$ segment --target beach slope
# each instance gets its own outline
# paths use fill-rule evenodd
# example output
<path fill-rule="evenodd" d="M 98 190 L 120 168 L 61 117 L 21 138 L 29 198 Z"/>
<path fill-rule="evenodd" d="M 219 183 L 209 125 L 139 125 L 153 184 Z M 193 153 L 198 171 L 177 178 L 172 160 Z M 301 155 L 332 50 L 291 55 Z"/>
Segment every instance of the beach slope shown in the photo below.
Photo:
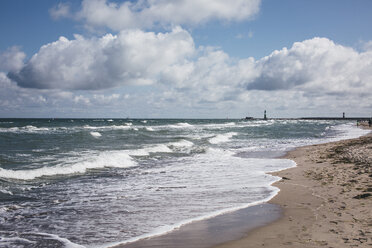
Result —
<path fill-rule="evenodd" d="M 283 207 L 283 217 L 268 225 L 249 232 L 245 238 L 220 245 L 215 248 L 282 247 L 372 247 L 372 168 L 372 133 L 359 138 L 324 144 L 302 147 L 288 153 L 285 158 L 292 159 L 297 163 L 297 167 L 278 172 L 273 174 L 283 179 L 273 185 L 280 188 L 280 193 L 269 202 Z"/>

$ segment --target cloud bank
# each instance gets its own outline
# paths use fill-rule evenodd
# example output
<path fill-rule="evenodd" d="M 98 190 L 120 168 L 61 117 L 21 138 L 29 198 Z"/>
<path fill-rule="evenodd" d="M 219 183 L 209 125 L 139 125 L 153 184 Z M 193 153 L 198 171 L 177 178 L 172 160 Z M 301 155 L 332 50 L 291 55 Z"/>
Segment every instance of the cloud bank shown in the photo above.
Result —
<path fill-rule="evenodd" d="M 372 50 L 362 52 L 358 52 L 351 48 L 336 44 L 332 41 L 326 38 L 314 38 L 312 39 L 294 43 L 290 49 L 284 48 L 279 51 L 274 51 L 272 54 L 257 61 L 256 68 L 260 72 L 259 76 L 247 84 L 247 90 L 282 90 L 295 89 L 304 91 L 315 94 L 339 94 L 362 93 L 372 89 Z"/>
<path fill-rule="evenodd" d="M 123 31 L 116 35 L 108 34 L 100 38 L 87 39 L 77 35 L 73 41 L 62 37 L 58 41 L 44 45 L 27 63 L 23 64 L 24 54 L 17 49 L 4 53 L 3 57 L 7 58 L 13 53 L 13 63 L 7 64 L 10 70 L 8 77 L 13 80 L 21 87 L 45 89 L 82 90 L 96 90 L 128 85 L 146 85 L 161 84 L 179 91 L 188 91 L 195 89 L 201 92 L 208 92 L 202 100 L 209 101 L 217 101 L 225 99 L 231 99 L 240 92 L 246 90 L 276 91 L 293 89 L 311 94 L 362 94 L 371 90 L 372 72 L 372 50 L 361 52 L 335 43 L 327 38 L 316 38 L 294 43 L 291 48 L 284 48 L 258 60 L 251 58 L 237 60 L 230 57 L 220 49 L 204 47 L 196 48 L 190 34 L 184 29 L 177 27 L 170 32 L 164 33 L 145 32 L 140 30 L 131 30 Z"/>
<path fill-rule="evenodd" d="M 91 117 L 101 113 L 118 113 L 119 117 L 140 113 L 140 117 L 218 117 L 232 111 L 237 116 L 259 107 L 299 116 L 303 110 L 318 113 L 320 109 L 354 111 L 356 106 L 365 113 L 372 108 L 372 50 L 371 41 L 365 43 L 364 51 L 360 51 L 338 44 L 327 38 L 314 38 L 294 43 L 291 47 L 277 50 L 260 59 L 249 58 L 241 59 L 233 58 L 218 47 L 196 47 L 190 32 L 178 25 L 191 26 L 216 20 L 223 21 L 238 21 L 250 19 L 259 11 L 261 0 L 237 0 L 233 1 L 215 0 L 177 0 L 157 0 L 126 1 L 120 4 L 105 0 L 84 0 L 79 11 L 72 14 L 70 5 L 61 3 L 50 10 L 51 16 L 56 19 L 67 17 L 77 18 L 90 28 L 106 28 L 119 32 L 91 38 L 75 35 L 72 40 L 61 36 L 57 41 L 43 45 L 29 60 L 25 61 L 26 55 L 17 46 L 0 53 L 0 113 L 28 113 L 39 110 L 49 111 L 49 116 L 57 112 L 81 116 L 90 111 Z M 157 32 L 144 31 L 154 27 L 165 27 L 167 31 Z"/>
<path fill-rule="evenodd" d="M 171 32 L 163 33 L 144 32 L 139 30 L 125 30 L 116 35 L 108 34 L 100 38 L 85 39 L 84 37 L 76 35 L 73 41 L 61 36 L 58 41 L 44 45 L 19 71 L 12 70 L 8 77 L 17 82 L 19 86 L 28 88 L 49 89 L 90 90 L 109 88 L 120 85 L 137 84 L 152 84 L 156 82 L 159 74 L 174 65 L 181 65 L 195 50 L 193 41 L 189 33 L 180 28 L 174 28 Z"/>

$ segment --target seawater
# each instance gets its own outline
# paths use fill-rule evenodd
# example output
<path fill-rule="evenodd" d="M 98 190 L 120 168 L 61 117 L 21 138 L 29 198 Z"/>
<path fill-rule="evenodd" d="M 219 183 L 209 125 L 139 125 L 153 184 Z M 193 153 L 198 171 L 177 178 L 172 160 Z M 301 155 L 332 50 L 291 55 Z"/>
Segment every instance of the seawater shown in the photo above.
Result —
<path fill-rule="evenodd" d="M 190 120 L 90 119 L 0 119 L 0 247 L 105 247 L 167 232 L 184 224 L 267 201 L 279 191 L 271 184 L 279 179 L 265 173 L 296 166 L 293 161 L 275 158 L 296 147 L 361 136 L 367 132 L 356 127 L 354 123 L 342 121 L 280 120 Z"/>

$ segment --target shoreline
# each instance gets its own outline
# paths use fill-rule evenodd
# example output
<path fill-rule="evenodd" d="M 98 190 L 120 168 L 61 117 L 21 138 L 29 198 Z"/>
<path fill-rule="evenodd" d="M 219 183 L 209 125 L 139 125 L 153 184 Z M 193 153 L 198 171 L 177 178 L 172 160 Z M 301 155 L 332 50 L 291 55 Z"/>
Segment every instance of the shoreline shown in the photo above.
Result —
<path fill-rule="evenodd" d="M 264 226 L 280 218 L 282 214 L 282 210 L 279 206 L 274 204 L 263 203 L 240 209 L 209 218 L 189 223 L 182 226 L 167 233 L 142 239 L 132 242 L 119 244 L 108 247 L 123 248 L 152 248 L 156 247 L 163 248 L 206 248 L 226 242 L 243 238 L 247 231 L 253 230 L 260 226 Z"/>
<path fill-rule="evenodd" d="M 325 161 L 315 158 L 319 152 L 335 146 L 368 137 L 372 138 L 372 132 L 362 137 L 295 148 L 279 158 L 294 160 L 298 166 L 269 174 L 283 178 L 271 185 L 280 189 L 279 193 L 266 203 L 248 207 L 223 214 L 218 216 L 189 223 L 167 233 L 137 240 L 133 242 L 114 245 L 109 247 L 127 248 L 146 247 L 178 247 L 182 248 L 193 247 L 227 248 L 256 247 L 262 246 L 269 247 L 340 247 L 351 244 L 351 240 L 356 242 L 372 244 L 371 235 L 366 228 L 360 240 L 355 240 L 354 235 L 348 238 L 344 237 L 336 238 L 335 246 L 328 245 L 333 243 L 324 238 L 312 239 L 313 232 L 323 238 L 328 231 L 337 235 L 337 230 L 329 228 L 329 223 L 316 224 L 322 213 L 318 213 L 324 206 L 325 202 L 330 201 L 315 190 L 321 180 L 314 170 L 324 166 L 330 166 L 330 161 Z M 252 218 L 253 214 L 265 217 L 262 223 Z M 258 212 L 254 210 L 258 206 L 265 208 L 269 207 L 269 211 Z M 232 219 L 241 219 L 251 223 L 236 222 L 226 225 Z M 271 211 L 269 206 L 276 206 L 280 209 Z M 202 240 L 200 247 L 195 240 Z M 327 183 L 322 182 L 320 187 L 324 187 Z M 368 206 L 372 208 L 370 197 Z M 337 226 L 337 221 L 330 222 Z M 346 209 L 343 205 L 339 209 Z M 368 246 L 355 246 L 359 248 Z M 225 234 L 227 229 L 230 234 Z M 346 242 L 340 243 L 339 239 Z M 312 228 L 317 225 L 316 229 Z M 220 228 L 222 225 L 225 229 Z"/>
<path fill-rule="evenodd" d="M 366 135 L 358 138 L 301 147 L 288 152 L 283 158 L 290 159 L 297 163 L 297 167 L 291 168 L 270 174 L 281 177 L 281 180 L 272 185 L 280 189 L 279 193 L 267 203 L 275 204 L 281 207 L 283 211 L 282 217 L 271 223 L 248 232 L 244 238 L 215 246 L 212 248 L 228 248 L 271 247 L 275 248 L 288 247 L 372 247 L 372 234 L 371 230 L 372 222 L 372 184 L 371 180 L 372 174 L 372 132 Z"/>

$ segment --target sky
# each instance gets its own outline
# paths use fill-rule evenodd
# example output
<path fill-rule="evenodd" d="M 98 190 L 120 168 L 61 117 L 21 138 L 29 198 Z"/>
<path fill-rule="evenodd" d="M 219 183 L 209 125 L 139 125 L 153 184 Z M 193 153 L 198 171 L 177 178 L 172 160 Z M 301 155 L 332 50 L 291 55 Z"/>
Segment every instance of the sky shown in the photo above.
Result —
<path fill-rule="evenodd" d="M 0 118 L 14 117 L 75 118 L 240 118 L 247 116 L 262 117 L 264 109 L 269 117 L 341 116 L 344 111 L 347 117 L 372 116 L 372 0 L 190 0 L 139 0 L 123 1 L 115 0 L 1 0 L 0 8 Z"/>

